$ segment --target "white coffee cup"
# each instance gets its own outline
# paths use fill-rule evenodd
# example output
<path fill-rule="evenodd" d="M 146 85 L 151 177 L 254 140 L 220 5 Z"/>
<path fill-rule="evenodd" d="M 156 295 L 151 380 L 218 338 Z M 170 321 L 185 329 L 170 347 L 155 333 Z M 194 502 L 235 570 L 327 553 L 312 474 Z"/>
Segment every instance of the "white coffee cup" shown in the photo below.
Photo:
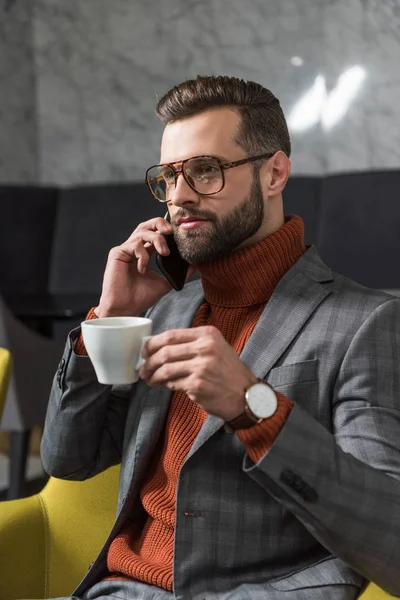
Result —
<path fill-rule="evenodd" d="M 136 317 L 108 317 L 84 321 L 81 325 L 81 329 L 85 346 L 96 373 L 98 381 L 103 384 L 129 384 L 134 383 L 139 380 L 138 371 L 144 362 L 141 355 L 144 344 L 150 336 L 152 329 L 152 321 L 146 318 Z"/>

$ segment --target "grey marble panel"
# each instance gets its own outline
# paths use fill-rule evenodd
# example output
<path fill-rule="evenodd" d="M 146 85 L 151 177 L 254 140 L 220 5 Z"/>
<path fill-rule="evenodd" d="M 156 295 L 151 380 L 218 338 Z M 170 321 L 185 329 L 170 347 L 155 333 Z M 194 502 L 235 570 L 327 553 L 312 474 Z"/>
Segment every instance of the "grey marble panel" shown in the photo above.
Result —
<path fill-rule="evenodd" d="M 365 7 L 364 30 L 365 50 L 364 59 L 370 74 L 371 83 L 363 98 L 365 114 L 365 121 L 368 133 L 368 147 L 371 159 L 370 165 L 373 169 L 390 168 L 399 168 L 400 163 L 400 0 L 370 0 L 364 3 Z"/>
<path fill-rule="evenodd" d="M 318 108 L 309 103 L 304 108 L 305 116 L 315 119 L 309 128 L 292 128 L 293 154 L 293 174 L 312 174 L 400 167 L 398 92 L 400 88 L 400 6 L 398 0 L 310 0 L 277 2 L 229 0 L 160 0 L 152 4 L 146 0 L 67 0 L 34 0 L 35 66 L 37 81 L 37 117 L 40 136 L 40 177 L 42 182 L 64 184 L 141 179 L 147 166 L 158 160 L 162 127 L 154 115 L 156 100 L 174 84 L 200 73 L 228 74 L 256 80 L 271 88 L 279 98 L 289 120 L 301 97 L 312 89 L 317 78 L 323 78 L 326 95 Z M 329 109 L 338 105 L 334 95 L 343 83 L 343 73 L 354 66 L 364 70 L 365 77 L 343 117 L 332 127 L 323 126 Z"/>
<path fill-rule="evenodd" d="M 37 175 L 35 100 L 34 76 L 32 55 L 31 14 L 31 7 L 30 0 L 0 0 L 0 183 L 27 183 L 36 181 Z"/>
<path fill-rule="evenodd" d="M 400 104 L 399 100 L 400 84 L 400 3 L 396 0 L 353 0 L 349 2 L 334 0 L 327 5 L 325 16 L 326 69 L 328 86 L 332 89 L 345 69 L 358 65 L 365 69 L 366 77 L 358 95 L 350 105 L 348 112 L 338 124 L 326 133 L 327 167 L 329 172 L 360 171 L 400 167 Z"/>
<path fill-rule="evenodd" d="M 320 54 L 314 48 L 323 45 L 322 17 L 324 5 L 313 0 L 305 0 L 301 6 L 294 0 L 286 0 L 282 5 L 255 0 L 250 8 L 239 0 L 202 1 L 166 0 L 153 4 L 140 0 L 133 2 L 117 0 L 112 3 L 101 0 L 81 2 L 74 0 L 62 4 L 53 0 L 37 0 L 35 12 L 36 54 L 41 140 L 41 172 L 43 181 L 62 183 L 109 180 L 140 179 L 148 165 L 158 160 L 161 126 L 153 115 L 157 97 L 182 80 L 200 73 L 222 73 L 256 80 L 271 88 L 281 99 L 283 107 L 289 109 L 294 100 L 322 66 Z M 321 172 L 325 168 L 321 146 L 324 142 L 319 131 L 315 130 L 293 140 L 296 172 Z M 301 70 L 291 64 L 290 58 L 300 53 L 305 59 Z M 303 42 L 299 37 L 299 30 L 309 32 Z"/>

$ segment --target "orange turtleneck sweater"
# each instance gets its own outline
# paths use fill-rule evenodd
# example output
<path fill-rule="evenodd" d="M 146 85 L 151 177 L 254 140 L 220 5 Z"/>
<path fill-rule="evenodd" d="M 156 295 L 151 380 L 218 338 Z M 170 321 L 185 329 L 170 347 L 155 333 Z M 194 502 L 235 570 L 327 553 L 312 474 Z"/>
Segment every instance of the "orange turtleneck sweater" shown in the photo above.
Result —
<path fill-rule="evenodd" d="M 113 541 L 109 549 L 107 564 L 110 578 L 139 580 L 172 591 L 173 583 L 173 556 L 176 492 L 178 477 L 182 465 L 207 416 L 206 412 L 188 398 L 184 392 L 174 392 L 164 430 L 153 456 L 140 495 L 142 505 L 146 516 L 144 524 L 127 523 L 124 529 Z M 256 245 L 243 249 L 216 261 L 199 267 L 206 302 L 197 311 L 191 326 L 213 325 L 219 329 L 229 344 L 240 354 L 251 334 L 265 306 L 279 281 L 305 251 L 303 222 L 298 216 L 286 217 L 283 227 Z M 289 415 L 293 403 L 278 391 L 278 410 L 271 418 L 248 429 L 238 430 L 237 434 L 251 459 L 257 463 L 269 449 Z M 86 354 L 82 338 L 76 342 L 75 353 Z M 87 318 L 97 318 L 92 309 Z"/>

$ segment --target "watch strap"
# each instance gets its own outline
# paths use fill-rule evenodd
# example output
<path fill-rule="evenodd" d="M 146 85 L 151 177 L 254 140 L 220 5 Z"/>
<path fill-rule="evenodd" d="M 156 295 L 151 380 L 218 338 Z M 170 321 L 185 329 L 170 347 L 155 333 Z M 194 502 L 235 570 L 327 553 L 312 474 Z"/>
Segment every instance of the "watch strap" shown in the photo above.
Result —
<path fill-rule="evenodd" d="M 251 413 L 250 409 L 246 406 L 244 411 L 239 415 L 226 424 L 234 430 L 241 429 L 247 429 L 261 422 L 263 419 L 258 418 Z"/>

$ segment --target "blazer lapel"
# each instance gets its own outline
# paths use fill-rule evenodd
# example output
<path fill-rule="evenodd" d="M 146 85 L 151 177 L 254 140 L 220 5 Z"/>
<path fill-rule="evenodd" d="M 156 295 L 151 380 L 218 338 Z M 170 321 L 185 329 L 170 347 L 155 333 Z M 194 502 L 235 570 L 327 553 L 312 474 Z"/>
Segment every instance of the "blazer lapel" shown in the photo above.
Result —
<path fill-rule="evenodd" d="M 264 310 L 252 334 L 241 355 L 241 359 L 258 378 L 264 378 L 299 333 L 310 317 L 321 303 L 331 292 L 330 287 L 322 285 L 318 282 L 312 280 L 302 272 L 298 271 L 281 281 Z"/>
<path fill-rule="evenodd" d="M 270 299 L 240 356 L 241 359 L 258 378 L 264 378 L 285 351 L 320 304 L 331 292 L 331 286 L 320 285 L 333 280 L 332 271 L 322 262 L 313 246 L 305 253 L 282 279 L 279 283 Z M 206 420 L 187 457 L 188 460 L 224 423 L 222 419 L 210 415 Z"/>

